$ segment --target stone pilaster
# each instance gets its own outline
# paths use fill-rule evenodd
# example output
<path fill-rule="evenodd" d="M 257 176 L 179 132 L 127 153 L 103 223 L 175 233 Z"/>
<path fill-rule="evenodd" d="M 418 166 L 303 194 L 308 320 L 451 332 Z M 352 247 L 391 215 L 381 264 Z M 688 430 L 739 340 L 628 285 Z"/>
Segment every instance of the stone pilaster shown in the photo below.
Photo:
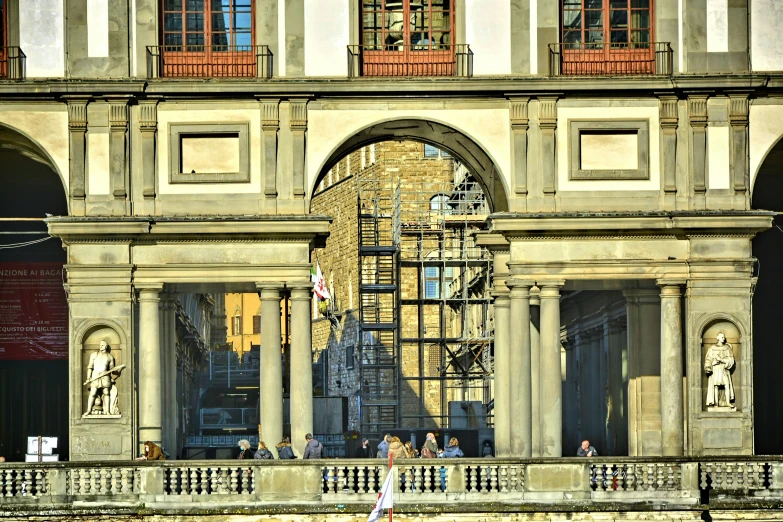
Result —
<path fill-rule="evenodd" d="M 661 431 L 663 456 L 680 456 L 684 454 L 684 431 L 683 426 L 684 410 L 683 387 L 682 378 L 683 374 L 682 315 L 681 288 L 685 281 L 658 280 L 658 284 L 661 288 Z"/>
<path fill-rule="evenodd" d="M 707 110 L 707 95 L 698 94 L 688 96 L 688 106 L 689 122 L 691 127 L 692 139 L 692 154 L 691 175 L 694 197 L 694 208 L 703 210 L 706 206 L 706 135 L 708 121 Z"/>
<path fill-rule="evenodd" d="M 139 346 L 139 443 L 143 446 L 144 442 L 151 441 L 160 445 L 162 441 L 162 384 L 160 330 L 160 314 L 159 310 L 160 296 L 163 284 L 139 286 L 135 287 L 139 294 L 139 329 L 140 333 Z"/>
<path fill-rule="evenodd" d="M 263 164 L 263 188 L 264 198 L 274 200 L 277 196 L 277 143 L 279 127 L 279 100 L 260 99 L 262 123 L 262 149 L 264 157 Z"/>
<path fill-rule="evenodd" d="M 141 135 L 141 148 L 142 194 L 144 199 L 154 199 L 156 194 L 156 149 L 155 145 L 156 141 L 157 123 L 157 100 L 144 100 L 139 102 L 139 128 Z"/>
<path fill-rule="evenodd" d="M 731 130 L 730 137 L 730 170 L 733 189 L 736 195 L 744 195 L 749 185 L 749 172 L 747 147 L 748 137 L 748 123 L 749 119 L 748 108 L 748 94 L 729 94 L 729 121 Z"/>
<path fill-rule="evenodd" d="M 301 199 L 305 197 L 305 141 L 307 126 L 307 106 L 308 100 L 304 99 L 295 99 L 290 101 L 290 127 L 292 134 L 292 141 L 293 191 L 293 195 L 294 199 Z"/>
<path fill-rule="evenodd" d="M 120 201 L 124 213 L 124 203 L 127 197 L 126 174 L 126 161 L 127 149 L 126 140 L 128 125 L 128 103 L 126 99 L 117 100 L 109 99 L 109 126 L 110 130 L 109 141 L 110 169 L 111 193 L 115 201 Z"/>
<path fill-rule="evenodd" d="M 662 136 L 662 148 L 661 155 L 662 161 L 663 187 L 665 195 L 675 195 L 677 191 L 676 176 L 676 164 L 677 137 L 676 133 L 679 121 L 678 100 L 676 96 L 659 96 L 660 123 Z"/>
<path fill-rule="evenodd" d="M 513 167 L 514 193 L 520 197 L 525 197 L 528 192 L 527 169 L 527 133 L 529 124 L 528 113 L 529 97 L 522 97 L 509 99 L 511 130 L 512 128 L 513 149 L 512 153 L 513 159 Z"/>
<path fill-rule="evenodd" d="M 313 360 L 312 349 L 311 318 L 311 309 L 312 283 L 302 283 L 291 285 L 291 338 L 290 373 L 293 377 L 290 383 L 290 418 L 292 443 L 299 453 L 303 455 L 306 443 L 305 434 L 313 432 L 313 394 L 312 371 Z"/>
<path fill-rule="evenodd" d="M 540 289 L 541 311 L 541 330 L 540 335 L 542 372 L 541 395 L 542 457 L 562 457 L 562 393 L 561 370 L 560 337 L 560 289 L 565 281 L 543 281 L 538 284 Z"/>
<path fill-rule="evenodd" d="M 556 176 L 555 167 L 556 163 L 555 154 L 555 132 L 557 125 L 557 97 L 542 97 L 538 98 L 539 104 L 539 124 L 541 132 L 541 148 L 543 187 L 543 193 L 546 195 L 553 195 L 556 191 Z"/>
<path fill-rule="evenodd" d="M 493 412 L 495 436 L 495 443 L 496 457 L 511 457 L 510 406 L 510 386 L 511 376 L 510 372 L 509 335 L 510 301 L 509 292 L 499 289 L 493 292 L 494 302 L 495 326 L 494 357 L 494 405 Z"/>
<path fill-rule="evenodd" d="M 510 290 L 510 325 L 516 325 L 509 329 L 510 344 L 509 361 L 509 373 L 514 377 L 510 383 L 510 425 L 514 427 L 511 439 L 511 451 L 513 457 L 522 458 L 528 458 L 532 456 L 531 368 L 530 325 L 530 289 L 535 282 L 513 279 L 505 281 Z"/>
<path fill-rule="evenodd" d="M 273 283 L 257 283 L 261 304 L 261 326 L 260 387 L 261 408 L 260 417 L 260 438 L 271 448 L 283 438 L 283 394 L 282 371 L 281 304 L 281 284 Z"/>
<path fill-rule="evenodd" d="M 69 188 L 71 203 L 71 214 L 76 215 L 85 215 L 86 179 L 86 173 L 85 168 L 86 156 L 87 109 L 88 98 L 69 98 L 67 102 L 69 122 L 69 150 L 70 154 L 69 171 Z"/>

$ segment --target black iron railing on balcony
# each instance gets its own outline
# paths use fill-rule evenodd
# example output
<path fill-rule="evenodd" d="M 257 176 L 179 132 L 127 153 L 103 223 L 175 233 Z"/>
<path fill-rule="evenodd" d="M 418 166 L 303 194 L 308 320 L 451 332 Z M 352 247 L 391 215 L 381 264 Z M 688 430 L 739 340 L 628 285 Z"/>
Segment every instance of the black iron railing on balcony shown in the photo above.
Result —
<path fill-rule="evenodd" d="M 468 44 L 433 44 L 409 45 L 398 44 L 381 46 L 371 45 L 348 45 L 348 69 L 350 77 L 368 76 L 381 77 L 447 76 L 473 77 L 473 54 Z"/>
<path fill-rule="evenodd" d="M 244 78 L 271 78 L 273 74 L 273 54 L 266 45 L 249 45 L 239 46 L 217 45 L 165 45 L 165 46 L 147 46 L 147 78 L 190 78 L 199 77 Z"/>
<path fill-rule="evenodd" d="M 594 42 L 592 43 L 567 43 L 549 44 L 550 76 L 589 76 L 612 75 L 673 75 L 673 52 L 669 42 L 638 43 L 625 44 Z"/>
<path fill-rule="evenodd" d="M 0 78 L 11 80 L 24 80 L 26 77 L 26 56 L 20 47 L 11 46 L 13 47 L 0 47 Z"/>

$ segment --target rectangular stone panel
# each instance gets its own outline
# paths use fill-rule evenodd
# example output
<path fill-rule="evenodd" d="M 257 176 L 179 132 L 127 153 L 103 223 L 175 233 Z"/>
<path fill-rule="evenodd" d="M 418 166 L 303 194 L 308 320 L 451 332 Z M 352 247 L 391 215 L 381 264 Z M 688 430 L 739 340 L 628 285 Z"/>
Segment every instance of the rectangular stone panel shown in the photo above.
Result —
<path fill-rule="evenodd" d="M 580 134 L 580 170 L 638 170 L 638 153 L 637 132 L 607 132 L 595 131 L 591 132 L 585 131 Z"/>
<path fill-rule="evenodd" d="M 568 120 L 569 180 L 649 180 L 649 124 L 647 120 Z"/>
<path fill-rule="evenodd" d="M 211 136 L 187 135 L 181 136 L 181 166 L 184 173 L 193 172 L 200 174 L 218 174 L 238 172 L 241 170 L 240 161 L 240 143 L 238 134 L 227 134 L 219 136 Z"/>
<path fill-rule="evenodd" d="M 169 127 L 169 184 L 200 183 L 227 183 L 250 182 L 249 139 L 249 123 L 199 123 L 179 124 L 171 123 Z"/>
<path fill-rule="evenodd" d="M 722 449 L 729 448 L 742 448 L 742 432 L 737 429 L 705 429 L 703 433 L 703 448 L 718 448 Z"/>

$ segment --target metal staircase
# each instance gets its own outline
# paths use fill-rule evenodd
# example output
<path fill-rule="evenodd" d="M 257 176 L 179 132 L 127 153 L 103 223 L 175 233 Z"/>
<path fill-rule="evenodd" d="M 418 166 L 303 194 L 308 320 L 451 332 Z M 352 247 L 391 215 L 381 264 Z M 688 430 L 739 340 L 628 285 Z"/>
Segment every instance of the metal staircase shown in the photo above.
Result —
<path fill-rule="evenodd" d="M 361 355 L 360 378 L 362 385 L 360 418 L 362 436 L 378 439 L 387 431 L 398 426 L 399 416 L 399 288 L 400 198 L 399 184 L 387 173 L 384 179 L 359 179 L 359 208 L 358 231 L 359 241 L 360 351 Z"/>

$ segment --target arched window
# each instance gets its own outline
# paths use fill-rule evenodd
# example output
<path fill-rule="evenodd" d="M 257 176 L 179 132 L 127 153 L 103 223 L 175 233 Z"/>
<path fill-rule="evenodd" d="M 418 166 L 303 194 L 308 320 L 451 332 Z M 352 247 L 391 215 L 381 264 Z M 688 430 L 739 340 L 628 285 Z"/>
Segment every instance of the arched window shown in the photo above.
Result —
<path fill-rule="evenodd" d="M 449 206 L 448 207 L 449 197 L 444 194 L 437 194 L 430 199 L 430 210 L 436 212 L 440 213 L 444 213 L 448 210 Z"/>

